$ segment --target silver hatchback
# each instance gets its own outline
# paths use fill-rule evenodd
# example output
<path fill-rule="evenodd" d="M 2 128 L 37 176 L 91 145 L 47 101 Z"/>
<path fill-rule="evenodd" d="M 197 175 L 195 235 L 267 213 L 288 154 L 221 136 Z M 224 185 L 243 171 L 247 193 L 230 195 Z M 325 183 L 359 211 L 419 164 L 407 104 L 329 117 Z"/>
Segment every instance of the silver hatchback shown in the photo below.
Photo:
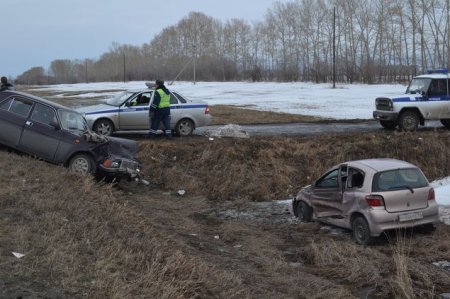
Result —
<path fill-rule="evenodd" d="M 351 161 L 334 166 L 330 169 L 311 185 L 302 188 L 292 202 L 293 211 L 296 216 L 305 221 L 315 220 L 352 230 L 355 241 L 360 244 L 368 244 L 385 231 L 395 229 L 419 226 L 427 226 L 432 229 L 439 221 L 438 205 L 435 200 L 434 190 L 420 169 L 414 165 L 404 161 L 392 159 L 369 159 L 365 160 Z"/>
<path fill-rule="evenodd" d="M 154 90 L 148 88 L 141 90 L 129 90 L 123 92 L 101 104 L 83 107 L 76 110 L 84 114 L 88 124 L 91 129 L 101 135 L 112 135 L 115 131 L 144 130 L 149 130 L 149 108 L 153 100 Z M 209 125 L 211 121 L 211 117 L 209 107 L 207 103 L 202 101 L 192 101 L 187 99 L 178 93 L 171 91 L 170 100 L 171 106 L 171 128 L 177 136 L 187 136 L 192 134 L 195 128 Z"/>

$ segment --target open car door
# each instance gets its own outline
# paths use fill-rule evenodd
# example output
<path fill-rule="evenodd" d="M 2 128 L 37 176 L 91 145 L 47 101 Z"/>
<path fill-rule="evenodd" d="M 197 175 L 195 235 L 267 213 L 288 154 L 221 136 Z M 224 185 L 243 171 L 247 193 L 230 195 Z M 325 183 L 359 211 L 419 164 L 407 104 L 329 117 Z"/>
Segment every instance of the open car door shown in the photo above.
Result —
<path fill-rule="evenodd" d="M 335 216 L 342 216 L 343 213 L 342 208 L 342 204 L 343 194 L 347 177 L 347 164 L 342 164 L 337 167 L 330 170 L 315 182 L 311 189 L 311 202 L 316 218 Z"/>

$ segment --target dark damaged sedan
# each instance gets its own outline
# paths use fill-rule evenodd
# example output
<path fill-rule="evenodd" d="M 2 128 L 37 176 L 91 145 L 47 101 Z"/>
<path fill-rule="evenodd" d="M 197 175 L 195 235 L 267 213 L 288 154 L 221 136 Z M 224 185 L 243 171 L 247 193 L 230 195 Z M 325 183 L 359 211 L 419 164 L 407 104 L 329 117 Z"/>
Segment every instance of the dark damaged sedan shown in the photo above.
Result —
<path fill-rule="evenodd" d="M 62 105 L 25 93 L 13 91 L 2 91 L 0 95 L 0 143 L 10 148 L 35 156 L 52 163 L 66 166 L 71 170 L 85 174 L 93 174 L 104 177 L 115 178 L 127 177 L 131 179 L 140 180 L 140 163 L 134 158 L 138 151 L 138 145 L 135 141 L 118 138 L 101 136 L 89 130 L 83 115 Z"/>

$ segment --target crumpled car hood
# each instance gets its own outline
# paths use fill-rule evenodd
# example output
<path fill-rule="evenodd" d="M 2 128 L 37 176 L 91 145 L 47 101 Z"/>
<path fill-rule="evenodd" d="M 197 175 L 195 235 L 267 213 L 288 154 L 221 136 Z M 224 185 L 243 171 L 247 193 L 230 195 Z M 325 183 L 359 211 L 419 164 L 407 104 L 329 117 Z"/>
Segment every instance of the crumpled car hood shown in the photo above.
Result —
<path fill-rule="evenodd" d="M 87 141 L 91 143 L 97 143 L 99 144 L 98 148 L 101 148 L 106 151 L 109 155 L 121 157 L 131 159 L 135 159 L 139 149 L 138 143 L 136 141 L 127 139 L 109 136 L 107 137 L 96 133 L 92 131 L 88 131 L 83 134 Z"/>
<path fill-rule="evenodd" d="M 128 158 L 132 159 L 135 158 L 138 152 L 139 148 L 137 141 L 122 138 L 114 137 L 109 137 L 111 136 L 107 137 L 108 141 L 108 149 L 111 154 Z"/>

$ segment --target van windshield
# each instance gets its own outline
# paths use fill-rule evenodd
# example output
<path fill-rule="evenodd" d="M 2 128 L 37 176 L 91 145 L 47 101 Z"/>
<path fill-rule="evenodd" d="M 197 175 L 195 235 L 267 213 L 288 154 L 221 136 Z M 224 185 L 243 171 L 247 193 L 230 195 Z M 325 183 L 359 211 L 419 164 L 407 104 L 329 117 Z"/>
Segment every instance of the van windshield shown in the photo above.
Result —
<path fill-rule="evenodd" d="M 432 79 L 428 78 L 413 78 L 410 83 L 406 91 L 406 94 L 424 94 L 428 91 L 430 83 L 431 83 Z"/>

